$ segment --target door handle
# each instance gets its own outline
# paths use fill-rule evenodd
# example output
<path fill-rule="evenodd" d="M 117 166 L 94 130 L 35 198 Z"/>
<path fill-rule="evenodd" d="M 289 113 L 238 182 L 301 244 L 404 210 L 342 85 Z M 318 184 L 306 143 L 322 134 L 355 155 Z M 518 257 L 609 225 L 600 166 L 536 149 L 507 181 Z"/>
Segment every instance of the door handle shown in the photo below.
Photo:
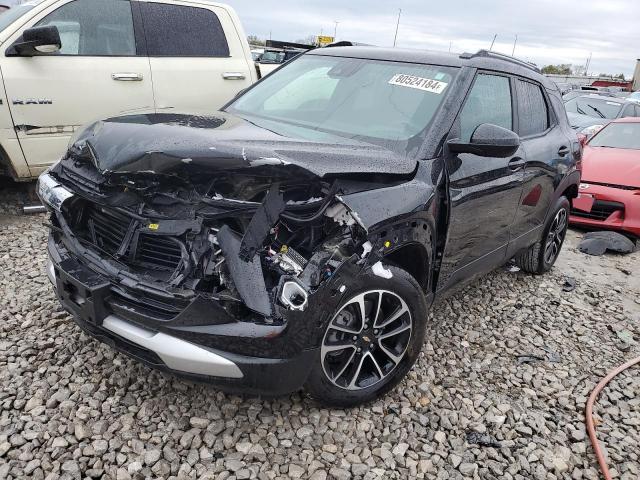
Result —
<path fill-rule="evenodd" d="M 244 80 L 246 77 L 245 73 L 239 72 L 224 72 L 222 75 L 224 80 Z"/>
<path fill-rule="evenodd" d="M 112 75 L 112 79 L 116 81 L 142 81 L 143 79 L 143 75 L 138 73 L 113 73 Z"/>
<path fill-rule="evenodd" d="M 559 156 L 563 157 L 570 153 L 570 149 L 566 146 L 563 146 L 559 148 L 558 153 Z"/>
<path fill-rule="evenodd" d="M 511 171 L 517 171 L 525 167 L 525 160 L 520 157 L 514 157 L 509 161 L 508 166 Z"/>

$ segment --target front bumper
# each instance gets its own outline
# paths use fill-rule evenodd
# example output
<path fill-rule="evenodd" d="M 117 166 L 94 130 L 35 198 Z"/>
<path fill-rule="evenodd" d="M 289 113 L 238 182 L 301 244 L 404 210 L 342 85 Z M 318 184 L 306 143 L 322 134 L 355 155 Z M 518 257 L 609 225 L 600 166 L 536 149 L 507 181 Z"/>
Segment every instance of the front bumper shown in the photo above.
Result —
<path fill-rule="evenodd" d="M 578 198 L 574 199 L 570 222 L 575 225 L 591 228 L 622 231 L 640 238 L 640 191 L 592 184 L 583 181 Z"/>
<path fill-rule="evenodd" d="M 194 380 L 215 384 L 225 391 L 269 395 L 282 395 L 299 389 L 305 382 L 317 353 L 315 348 L 280 349 L 279 344 L 284 341 L 291 346 L 297 343 L 289 336 L 301 333 L 292 328 L 272 329 L 249 323 L 234 321 L 230 323 L 228 318 L 216 318 L 216 311 L 201 304 L 178 322 L 151 318 L 148 311 L 143 314 L 130 305 L 124 307 L 119 301 L 119 286 L 111 279 L 94 271 L 69 252 L 61 241 L 55 238 L 60 234 L 52 233 L 48 243 L 49 258 L 47 273 L 63 306 L 85 332 L 102 342 L 154 368 Z M 256 345 L 269 344 L 269 348 L 262 349 L 259 356 L 237 353 L 245 343 L 254 347 L 250 350 L 257 351 Z M 208 324 L 197 318 L 198 312 L 208 317 Z M 211 345 L 229 345 L 228 349 L 211 347 Z"/>

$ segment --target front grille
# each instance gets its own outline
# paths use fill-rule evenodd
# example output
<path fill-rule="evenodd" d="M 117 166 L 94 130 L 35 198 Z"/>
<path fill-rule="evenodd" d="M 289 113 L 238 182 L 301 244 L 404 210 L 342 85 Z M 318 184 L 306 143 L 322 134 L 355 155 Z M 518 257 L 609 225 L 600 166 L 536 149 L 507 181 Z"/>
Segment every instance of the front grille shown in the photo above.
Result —
<path fill-rule="evenodd" d="M 624 211 L 624 204 L 617 202 L 610 201 L 596 200 L 593 204 L 591 211 L 587 212 L 576 209 L 572 209 L 572 214 L 575 216 L 588 219 L 604 221 L 610 217 L 614 213 L 618 211 Z"/>
<path fill-rule="evenodd" d="M 142 315 L 162 320 L 170 320 L 176 317 L 188 306 L 188 302 L 183 302 L 174 300 L 170 303 L 154 298 L 148 295 L 141 296 L 140 291 L 133 294 L 128 293 L 112 287 L 110 299 L 108 301 L 114 313 L 118 314 L 125 315 L 132 310 Z"/>
<path fill-rule="evenodd" d="M 141 265 L 149 268 L 169 271 L 173 271 L 180 265 L 182 258 L 180 243 L 171 237 L 164 237 L 148 235 L 139 235 L 135 257 L 135 261 Z"/>
<path fill-rule="evenodd" d="M 163 272 L 169 276 L 182 266 L 183 251 L 184 247 L 182 242 L 178 238 L 167 236 L 140 234 L 136 233 L 141 224 L 136 220 L 114 210 L 102 208 L 86 202 L 82 218 L 72 227 L 77 235 L 96 247 L 100 251 L 112 257 L 116 257 L 120 262 L 137 270 L 150 270 L 158 272 Z"/>
<path fill-rule="evenodd" d="M 123 215 L 113 211 L 98 208 L 90 206 L 85 213 L 89 235 L 92 243 L 108 254 L 114 255 L 119 251 L 122 246 L 128 231 L 132 223 L 131 219 Z"/>

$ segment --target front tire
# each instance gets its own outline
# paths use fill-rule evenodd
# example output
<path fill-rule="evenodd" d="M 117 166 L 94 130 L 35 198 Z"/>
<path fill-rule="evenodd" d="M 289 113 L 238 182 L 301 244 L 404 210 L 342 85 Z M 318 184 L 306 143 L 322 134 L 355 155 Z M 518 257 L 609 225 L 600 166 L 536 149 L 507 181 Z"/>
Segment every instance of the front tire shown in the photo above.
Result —
<path fill-rule="evenodd" d="M 526 272 L 534 274 L 543 274 L 549 271 L 553 267 L 561 251 L 565 239 L 569 221 L 570 204 L 568 199 L 562 195 L 558 200 L 545 228 L 541 240 L 532 246 L 526 251 L 515 257 L 515 261 L 516 265 Z"/>
<path fill-rule="evenodd" d="M 423 292 L 416 280 L 407 272 L 395 266 L 385 266 L 393 275 L 389 279 L 376 275 L 369 269 L 363 273 L 364 279 L 361 287 L 347 293 L 346 299 L 329 317 L 312 370 L 305 385 L 305 389 L 310 395 L 323 404 L 342 407 L 349 407 L 370 401 L 389 391 L 401 381 L 416 361 L 423 345 L 427 321 L 427 303 Z"/>

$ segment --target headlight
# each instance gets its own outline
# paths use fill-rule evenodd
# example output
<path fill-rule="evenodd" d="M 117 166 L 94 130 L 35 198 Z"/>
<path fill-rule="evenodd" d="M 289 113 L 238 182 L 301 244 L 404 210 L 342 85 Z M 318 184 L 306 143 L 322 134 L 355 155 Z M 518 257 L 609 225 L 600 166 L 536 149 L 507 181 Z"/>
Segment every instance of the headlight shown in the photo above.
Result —
<path fill-rule="evenodd" d="M 584 134 L 585 135 L 593 135 L 598 132 L 598 131 L 604 127 L 604 125 L 601 125 L 597 124 L 599 125 L 594 125 L 584 128 L 580 133 Z"/>
<path fill-rule="evenodd" d="M 73 193 L 69 191 L 61 185 L 50 175 L 44 172 L 38 179 L 37 189 L 37 193 L 43 204 L 52 208 L 60 212 L 63 202 L 72 197 L 73 197 Z"/>

